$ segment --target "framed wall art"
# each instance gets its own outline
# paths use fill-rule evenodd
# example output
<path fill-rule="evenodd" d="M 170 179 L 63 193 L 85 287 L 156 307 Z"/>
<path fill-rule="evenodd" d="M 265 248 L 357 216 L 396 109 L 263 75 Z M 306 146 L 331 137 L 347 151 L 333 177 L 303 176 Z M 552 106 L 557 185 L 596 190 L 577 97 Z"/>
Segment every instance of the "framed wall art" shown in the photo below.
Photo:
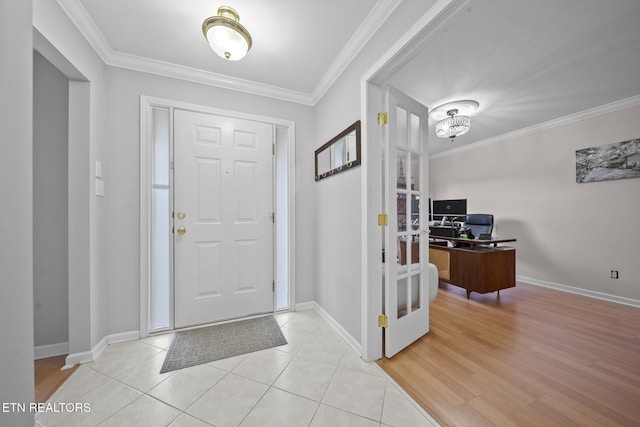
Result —
<path fill-rule="evenodd" d="M 626 141 L 578 150 L 576 152 L 576 182 L 581 183 L 628 178 L 635 178 L 640 177 L 640 139 L 633 139 Z"/>

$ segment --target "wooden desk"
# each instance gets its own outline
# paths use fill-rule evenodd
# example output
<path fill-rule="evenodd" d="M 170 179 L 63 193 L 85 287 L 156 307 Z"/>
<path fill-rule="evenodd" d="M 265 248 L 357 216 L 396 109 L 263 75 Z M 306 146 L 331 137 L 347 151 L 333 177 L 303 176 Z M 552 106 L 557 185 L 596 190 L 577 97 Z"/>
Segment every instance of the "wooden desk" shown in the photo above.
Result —
<path fill-rule="evenodd" d="M 449 241 L 461 244 L 467 244 L 471 249 L 479 245 L 490 246 L 497 247 L 501 243 L 514 242 L 517 240 L 515 238 L 511 238 L 493 237 L 490 239 L 468 239 L 464 238 L 444 237 L 436 236 L 430 239 L 430 243 L 435 243 L 445 241 Z"/>
<path fill-rule="evenodd" d="M 515 247 L 496 246 L 499 243 L 516 241 L 513 239 L 476 240 L 447 238 L 442 239 L 437 240 L 446 240 L 471 244 L 469 247 L 451 247 L 440 245 L 433 240 L 429 247 L 429 262 L 434 264 L 438 268 L 439 278 L 443 281 L 466 289 L 468 299 L 471 292 L 484 293 L 497 291 L 515 286 Z M 480 246 L 481 244 L 494 246 Z"/>

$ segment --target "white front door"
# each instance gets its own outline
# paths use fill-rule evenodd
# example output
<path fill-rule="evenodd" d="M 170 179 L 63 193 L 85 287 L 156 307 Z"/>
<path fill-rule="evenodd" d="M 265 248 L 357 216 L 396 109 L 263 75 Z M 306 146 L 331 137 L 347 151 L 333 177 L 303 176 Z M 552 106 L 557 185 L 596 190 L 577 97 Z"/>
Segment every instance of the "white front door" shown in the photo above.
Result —
<path fill-rule="evenodd" d="M 385 210 L 388 214 L 388 225 L 385 229 L 386 255 L 385 270 L 385 313 L 389 322 L 385 332 L 385 357 L 391 357 L 429 331 L 428 258 L 428 234 L 422 232 L 428 229 L 428 156 L 427 152 L 428 126 L 428 109 L 399 91 L 389 88 L 387 93 L 388 107 L 388 130 L 385 151 Z"/>
<path fill-rule="evenodd" d="M 177 328 L 273 311 L 274 303 L 273 283 L 274 278 L 273 167 L 273 128 L 271 124 L 236 118 L 179 110 L 174 111 L 174 219 L 174 323 Z"/>

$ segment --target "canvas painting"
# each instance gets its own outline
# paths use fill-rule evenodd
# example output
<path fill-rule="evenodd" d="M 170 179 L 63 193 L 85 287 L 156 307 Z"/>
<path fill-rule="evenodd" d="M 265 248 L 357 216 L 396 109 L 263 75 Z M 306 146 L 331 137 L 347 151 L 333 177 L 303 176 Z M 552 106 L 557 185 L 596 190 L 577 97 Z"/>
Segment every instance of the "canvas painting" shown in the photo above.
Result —
<path fill-rule="evenodd" d="M 640 177 L 640 138 L 627 141 L 583 149 L 576 151 L 576 182 L 580 183 L 627 178 Z"/>

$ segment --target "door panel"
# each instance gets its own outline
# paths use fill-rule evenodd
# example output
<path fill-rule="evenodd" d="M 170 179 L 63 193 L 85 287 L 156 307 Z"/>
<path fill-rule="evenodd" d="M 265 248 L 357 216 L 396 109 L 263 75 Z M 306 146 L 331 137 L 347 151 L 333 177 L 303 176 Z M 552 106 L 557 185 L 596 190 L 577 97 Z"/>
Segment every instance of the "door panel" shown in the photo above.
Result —
<path fill-rule="evenodd" d="M 274 228 L 273 221 L 273 130 L 270 124 L 209 114 L 176 110 L 174 117 L 174 198 L 175 328 L 182 327 L 273 311 Z"/>
<path fill-rule="evenodd" d="M 197 169 L 196 188 L 201 189 L 206 188 L 208 191 L 199 191 L 196 193 L 197 201 L 197 217 L 200 222 L 206 221 L 210 223 L 220 223 L 222 219 L 221 211 L 222 203 L 222 192 L 221 185 L 222 167 L 220 159 L 195 159 Z"/>
<path fill-rule="evenodd" d="M 392 356 L 429 331 L 428 281 L 428 235 L 421 230 L 428 230 L 428 196 L 427 192 L 428 164 L 427 148 L 428 130 L 428 112 L 426 107 L 390 87 L 387 94 L 389 118 L 389 129 L 385 150 L 386 155 L 385 164 L 387 182 L 385 186 L 385 211 L 389 213 L 389 225 L 385 230 L 385 242 L 390 254 L 396 254 L 396 257 L 388 257 L 385 267 L 385 313 L 388 319 L 388 325 L 385 331 L 385 357 Z"/>

